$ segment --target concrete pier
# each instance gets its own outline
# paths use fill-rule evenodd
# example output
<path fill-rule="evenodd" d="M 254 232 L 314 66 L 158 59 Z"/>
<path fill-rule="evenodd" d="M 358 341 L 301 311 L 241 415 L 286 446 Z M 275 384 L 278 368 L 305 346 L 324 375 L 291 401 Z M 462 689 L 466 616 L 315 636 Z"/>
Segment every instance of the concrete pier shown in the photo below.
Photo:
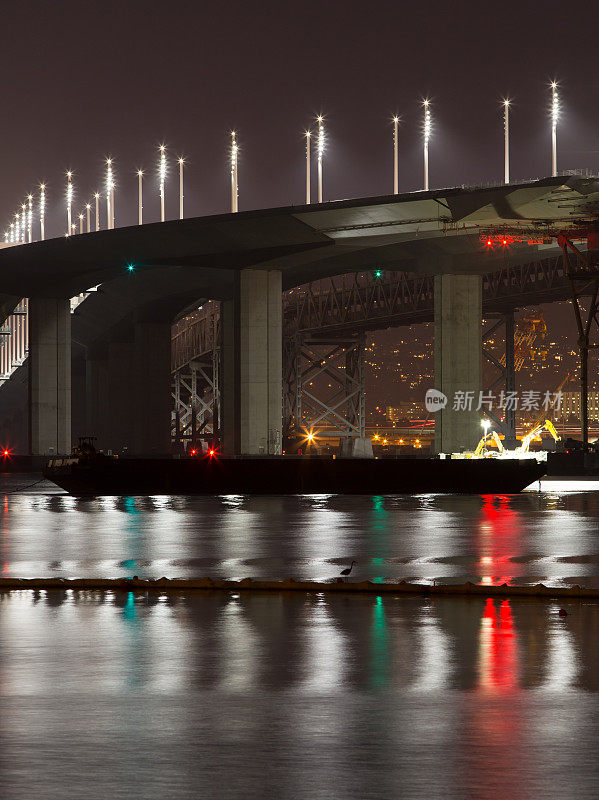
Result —
<path fill-rule="evenodd" d="M 71 450 L 71 323 L 69 299 L 40 299 L 32 298 L 29 303 L 29 376 L 30 438 L 30 451 L 32 455 L 69 454 Z"/>
<path fill-rule="evenodd" d="M 169 322 L 137 321 L 134 327 L 134 359 L 131 365 L 135 387 L 135 392 L 132 398 L 133 422 L 133 432 L 132 447 L 134 453 L 142 455 L 161 455 L 169 453 L 171 448 L 170 434 L 172 401 L 170 385 L 171 367 L 171 327 Z"/>
<path fill-rule="evenodd" d="M 434 319 L 434 334 L 435 338 L 434 357 L 435 388 L 446 395 L 447 401 L 445 408 L 435 413 L 435 451 L 448 453 L 474 449 L 483 432 L 481 425 L 483 411 L 477 409 L 481 387 L 482 359 L 481 354 L 482 278 L 477 275 L 456 275 L 446 274 L 435 276 Z"/>
<path fill-rule="evenodd" d="M 281 272 L 277 270 L 241 270 L 236 280 L 235 298 L 221 303 L 222 344 L 223 450 L 228 454 L 281 454 L 282 435 L 282 289 Z"/>
<path fill-rule="evenodd" d="M 97 436 L 97 447 L 114 453 L 147 456 L 164 455 L 170 453 L 170 323 L 137 321 L 126 331 L 114 336 L 112 341 L 88 354 L 86 396 L 88 434 Z"/>

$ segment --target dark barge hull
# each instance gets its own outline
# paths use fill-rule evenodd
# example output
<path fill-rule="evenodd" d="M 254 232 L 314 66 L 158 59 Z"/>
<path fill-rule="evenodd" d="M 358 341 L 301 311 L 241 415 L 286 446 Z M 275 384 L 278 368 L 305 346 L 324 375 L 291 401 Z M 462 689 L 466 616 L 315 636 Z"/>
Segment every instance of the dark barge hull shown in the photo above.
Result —
<path fill-rule="evenodd" d="M 371 494 L 463 493 L 472 494 L 509 494 L 519 492 L 545 474 L 545 464 L 536 460 L 476 459 L 443 460 L 435 458 L 415 459 L 339 459 L 312 457 L 267 457 L 159 459 L 117 459 L 100 456 L 92 459 L 53 459 L 44 470 L 44 476 L 75 496 L 230 494 L 296 494 L 300 493 Z"/>

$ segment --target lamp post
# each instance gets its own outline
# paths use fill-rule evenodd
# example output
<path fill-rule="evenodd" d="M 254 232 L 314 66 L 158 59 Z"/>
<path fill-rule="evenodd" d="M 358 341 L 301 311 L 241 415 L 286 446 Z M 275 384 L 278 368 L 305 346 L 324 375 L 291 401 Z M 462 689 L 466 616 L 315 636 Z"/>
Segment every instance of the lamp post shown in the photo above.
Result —
<path fill-rule="evenodd" d="M 32 237 L 33 233 L 32 229 L 33 217 L 33 195 L 29 194 L 28 197 L 27 228 L 28 226 L 28 240 L 30 244 L 32 241 Z"/>
<path fill-rule="evenodd" d="M 235 130 L 230 133 L 232 138 L 231 145 L 230 159 L 231 165 L 231 212 L 235 214 L 238 210 L 238 152 L 239 148 L 237 143 Z"/>
<path fill-rule="evenodd" d="M 178 158 L 179 168 L 179 219 L 183 219 L 184 213 L 184 203 L 183 180 L 183 166 L 185 162 L 183 157 Z"/>
<path fill-rule="evenodd" d="M 165 222 L 165 190 L 166 168 L 166 162 L 165 145 L 161 145 L 159 148 L 160 153 L 159 162 L 159 184 L 160 192 L 161 214 L 161 222 Z"/>
<path fill-rule="evenodd" d="M 141 169 L 137 171 L 138 181 L 138 224 L 141 225 L 143 224 L 143 172 Z"/>
<path fill-rule="evenodd" d="M 393 132 L 394 158 L 394 178 L 393 182 L 394 190 L 394 194 L 398 195 L 398 135 L 399 117 L 394 115 L 393 120 L 394 127 Z"/>
<path fill-rule="evenodd" d="M 318 203 L 323 203 L 323 157 L 325 141 L 325 133 L 324 129 L 323 116 L 319 115 L 317 118 L 318 126 L 318 138 L 317 153 L 318 159 L 317 163 L 318 169 Z"/>
<path fill-rule="evenodd" d="M 97 191 L 94 195 L 95 201 L 95 231 L 99 231 L 100 227 L 99 212 L 99 201 L 100 195 Z"/>
<path fill-rule="evenodd" d="M 107 229 L 113 229 L 113 209 L 112 205 L 113 201 L 113 190 L 114 184 L 113 179 L 112 162 L 112 158 L 106 158 L 106 196 L 107 218 Z"/>
<path fill-rule="evenodd" d="M 305 131 L 306 141 L 306 204 L 311 204 L 311 177 L 310 173 L 311 167 L 310 161 L 311 153 L 311 131 Z"/>
<path fill-rule="evenodd" d="M 42 242 L 45 238 L 45 184 L 41 184 L 40 187 L 39 216 L 40 214 L 40 235 Z"/>
<path fill-rule="evenodd" d="M 505 184 L 509 184 L 510 180 L 509 148 L 509 113 L 510 99 L 503 99 L 504 111 L 504 180 Z"/>
<path fill-rule="evenodd" d="M 559 115 L 559 94 L 557 88 L 557 82 L 553 81 L 550 85 L 552 90 L 552 105 L 551 109 L 552 131 L 552 176 L 557 176 L 557 126 Z"/>
<path fill-rule="evenodd" d="M 73 195 L 72 176 L 72 172 L 68 170 L 67 175 L 67 227 L 70 236 L 71 229 L 72 219 L 72 201 Z"/>
<path fill-rule="evenodd" d="M 82 234 L 83 232 L 83 225 L 84 215 L 85 214 L 81 213 L 79 215 L 79 233 Z"/>
<path fill-rule="evenodd" d="M 427 98 L 423 102 L 424 111 L 423 134 L 423 145 L 424 167 L 424 190 L 429 191 L 429 142 L 431 131 L 431 125 L 430 102 Z"/>

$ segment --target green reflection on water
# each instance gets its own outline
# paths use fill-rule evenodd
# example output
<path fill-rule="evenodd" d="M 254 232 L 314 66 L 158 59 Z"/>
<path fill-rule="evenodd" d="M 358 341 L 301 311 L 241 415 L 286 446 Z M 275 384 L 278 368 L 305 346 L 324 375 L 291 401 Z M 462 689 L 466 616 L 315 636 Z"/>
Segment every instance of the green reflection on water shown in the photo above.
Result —
<path fill-rule="evenodd" d="M 370 688 L 379 689 L 387 687 L 389 682 L 389 635 L 384 604 L 382 596 L 377 596 L 373 608 L 373 614 L 371 628 L 371 652 L 369 676 L 369 682 Z"/>
<path fill-rule="evenodd" d="M 135 620 L 136 616 L 135 600 L 135 596 L 133 592 L 128 592 L 126 602 L 123 608 L 123 617 L 127 620 Z"/>
<path fill-rule="evenodd" d="M 373 496 L 372 501 L 372 511 L 371 534 L 369 540 L 372 545 L 371 551 L 376 556 L 371 559 L 371 563 L 380 567 L 381 573 L 384 568 L 384 560 L 383 555 L 386 551 L 386 537 L 388 526 L 388 521 L 389 513 L 385 508 L 385 500 L 384 496 Z M 381 574 L 372 578 L 373 583 L 382 583 L 386 580 Z"/>

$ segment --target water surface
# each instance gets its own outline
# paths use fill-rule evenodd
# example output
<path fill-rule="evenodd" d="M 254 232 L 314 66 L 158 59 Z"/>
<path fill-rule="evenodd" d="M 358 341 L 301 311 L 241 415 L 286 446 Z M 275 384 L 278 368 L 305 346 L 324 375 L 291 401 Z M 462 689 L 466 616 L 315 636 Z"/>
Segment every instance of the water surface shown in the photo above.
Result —
<path fill-rule="evenodd" d="M 6 487 L 9 493 L 0 496 L 0 562 L 3 576 L 114 577 L 137 575 L 141 577 L 306 578 L 323 580 L 336 577 L 341 569 L 356 559 L 352 578 L 379 581 L 410 579 L 423 581 L 500 583 L 504 582 L 599 585 L 599 491 L 590 483 L 544 483 L 540 492 L 535 489 L 512 496 L 460 496 L 456 495 L 374 496 L 312 495 L 308 496 L 132 497 L 77 500 L 44 483 L 20 491 L 32 481 L 14 476 Z"/>
<path fill-rule="evenodd" d="M 277 798 L 477 798 L 596 798 L 599 793 L 599 764 L 595 755 L 599 720 L 599 605 L 585 602 L 566 603 L 567 617 L 559 617 L 557 604 L 537 601 L 437 598 L 354 597 L 219 593 L 177 596 L 60 591 L 24 592 L 0 594 L 0 784 L 5 800 L 84 798 Z"/>

